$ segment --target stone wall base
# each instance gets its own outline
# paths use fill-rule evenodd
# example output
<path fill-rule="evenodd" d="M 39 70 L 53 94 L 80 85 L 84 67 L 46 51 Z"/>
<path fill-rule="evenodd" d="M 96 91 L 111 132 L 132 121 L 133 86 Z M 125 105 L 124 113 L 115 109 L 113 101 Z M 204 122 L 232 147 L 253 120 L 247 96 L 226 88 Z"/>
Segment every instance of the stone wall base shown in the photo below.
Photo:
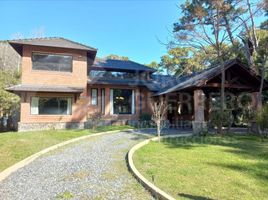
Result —
<path fill-rule="evenodd" d="M 137 124 L 139 122 L 136 120 L 123 120 L 119 119 L 121 120 L 101 120 L 98 124 L 97 126 L 102 126 L 117 125 L 131 125 L 133 126 Z M 92 128 L 92 122 L 91 120 L 87 120 L 89 121 L 85 122 L 85 128 Z"/>
<path fill-rule="evenodd" d="M 19 122 L 18 125 L 18 132 L 33 131 L 46 130 L 50 130 L 69 129 L 87 129 L 92 128 L 92 122 L 90 121 L 86 121 L 88 122 L 50 122 L 44 123 L 46 122 L 38 123 L 40 122 L 34 123 L 25 123 Z M 137 120 L 103 120 L 99 122 L 98 126 L 118 125 L 135 125 L 138 123 Z"/>
<path fill-rule="evenodd" d="M 19 122 L 18 125 L 18 130 L 19 132 L 32 131 L 44 130 L 48 130 L 69 129 L 84 129 L 85 123 L 81 122 L 51 122 L 43 123 L 45 122 L 39 123 L 25 123 Z"/>
<path fill-rule="evenodd" d="M 203 131 L 207 130 L 207 122 L 193 121 L 192 120 L 192 125 L 194 134 L 199 134 Z"/>

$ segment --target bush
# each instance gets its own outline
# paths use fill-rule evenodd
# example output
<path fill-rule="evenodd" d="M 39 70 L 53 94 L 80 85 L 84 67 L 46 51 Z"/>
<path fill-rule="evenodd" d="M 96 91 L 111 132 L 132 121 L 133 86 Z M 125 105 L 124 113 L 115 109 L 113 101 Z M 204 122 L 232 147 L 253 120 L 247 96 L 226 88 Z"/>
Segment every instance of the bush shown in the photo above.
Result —
<path fill-rule="evenodd" d="M 138 128 L 149 128 L 154 127 L 153 122 L 151 119 L 152 117 L 152 115 L 148 113 L 142 113 L 139 118 L 139 121 Z"/>
<path fill-rule="evenodd" d="M 100 112 L 96 112 L 92 114 L 90 114 L 88 115 L 88 119 L 90 120 L 92 127 L 93 130 L 95 130 L 99 124 L 103 116 L 104 115 Z"/>
<path fill-rule="evenodd" d="M 212 126 L 217 127 L 217 131 L 218 129 L 219 131 L 221 124 L 222 121 L 222 126 L 229 127 L 230 127 L 233 122 L 233 118 L 232 113 L 230 110 L 225 110 L 223 114 L 223 119 L 221 119 L 221 112 L 219 110 L 215 110 L 211 112 L 211 117 L 210 121 Z"/>
<path fill-rule="evenodd" d="M 268 104 L 264 105 L 261 111 L 262 112 L 258 112 L 257 117 L 257 121 L 256 121 L 257 123 L 263 131 L 268 128 Z"/>
<path fill-rule="evenodd" d="M 151 121 L 152 115 L 148 113 L 142 113 L 139 118 L 141 122 L 142 121 Z"/>

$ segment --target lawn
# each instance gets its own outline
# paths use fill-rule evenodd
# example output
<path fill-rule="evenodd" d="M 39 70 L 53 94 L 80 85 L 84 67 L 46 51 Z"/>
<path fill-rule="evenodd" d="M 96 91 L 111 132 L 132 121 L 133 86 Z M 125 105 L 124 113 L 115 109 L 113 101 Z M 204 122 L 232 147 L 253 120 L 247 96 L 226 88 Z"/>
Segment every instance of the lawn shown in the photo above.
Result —
<path fill-rule="evenodd" d="M 203 200 L 210 199 L 235 199 L 248 200 L 252 199 L 261 200 L 268 199 L 268 139 L 263 142 L 258 138 L 253 136 L 235 136 L 217 137 L 210 136 L 208 137 L 195 137 L 187 138 L 165 139 L 161 143 L 155 142 L 151 142 L 137 151 L 134 155 L 134 162 L 139 171 L 151 182 L 154 176 L 154 184 L 177 199 L 199 199 Z"/>
<path fill-rule="evenodd" d="M 25 132 L 21 133 L 15 132 L 8 132 L 0 134 L 0 172 L 19 161 L 39 151 L 48 147 L 68 140 L 74 138 L 100 132 L 110 131 L 115 130 L 121 130 L 131 128 L 130 126 L 102 126 L 104 127 L 99 127 L 94 131 L 90 129 L 84 130 L 55 130 L 45 131 Z"/>

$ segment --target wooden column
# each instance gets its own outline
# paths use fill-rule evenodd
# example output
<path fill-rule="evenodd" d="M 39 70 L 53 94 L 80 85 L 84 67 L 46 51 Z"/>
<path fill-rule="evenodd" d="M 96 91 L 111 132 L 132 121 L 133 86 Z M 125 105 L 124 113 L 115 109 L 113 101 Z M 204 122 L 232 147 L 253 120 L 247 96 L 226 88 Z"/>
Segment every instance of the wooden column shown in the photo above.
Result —
<path fill-rule="evenodd" d="M 202 90 L 199 89 L 194 91 L 194 118 L 195 116 L 193 123 L 193 131 L 195 134 L 199 134 L 205 127 L 206 125 L 204 115 L 204 104 L 205 96 Z"/>
<path fill-rule="evenodd" d="M 201 90 L 195 90 L 194 93 L 194 111 L 195 121 L 202 122 L 204 121 L 204 101 L 205 97 L 203 91 Z"/>

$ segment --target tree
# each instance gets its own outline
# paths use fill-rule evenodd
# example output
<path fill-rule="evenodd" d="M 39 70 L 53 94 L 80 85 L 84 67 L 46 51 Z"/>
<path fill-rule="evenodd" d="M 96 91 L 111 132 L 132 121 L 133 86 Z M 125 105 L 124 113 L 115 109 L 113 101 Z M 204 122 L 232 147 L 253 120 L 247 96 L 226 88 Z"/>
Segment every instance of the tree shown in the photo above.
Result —
<path fill-rule="evenodd" d="M 151 104 L 152 112 L 152 119 L 155 123 L 157 127 L 158 142 L 159 141 L 160 143 L 160 140 L 161 132 L 165 124 L 165 120 L 168 109 L 168 105 L 167 104 L 163 99 L 161 96 L 160 99 L 156 100 L 152 100 Z"/>
<path fill-rule="evenodd" d="M 163 73 L 164 72 L 164 68 L 159 64 L 155 61 L 150 62 L 152 63 L 146 64 L 145 63 L 146 66 L 156 69 L 158 73 Z"/>
<path fill-rule="evenodd" d="M 111 59 L 124 60 L 126 61 L 130 59 L 129 58 L 125 56 L 121 56 L 113 54 L 111 54 L 105 57 L 108 59 Z"/>
<path fill-rule="evenodd" d="M 0 117 L 4 116 L 5 115 L 9 116 L 10 115 L 19 108 L 19 97 L 16 95 L 10 93 L 5 90 L 9 86 L 17 84 L 19 80 L 19 73 L 11 71 L 4 70 L 0 70 Z"/>
<path fill-rule="evenodd" d="M 231 25 L 230 25 L 234 20 L 232 16 L 234 12 L 230 12 L 230 9 L 232 1 L 216 0 L 196 0 L 191 2 L 191 3 L 187 0 L 186 3 L 181 6 L 183 15 L 178 22 L 174 24 L 174 29 L 175 37 L 180 44 L 184 46 L 189 47 L 195 48 L 202 51 L 206 51 L 208 45 L 211 49 L 211 50 L 215 52 L 217 61 L 221 66 L 221 102 L 220 109 L 222 114 L 222 118 L 224 117 L 223 115 L 225 107 L 225 89 L 224 87 L 225 83 L 224 54 L 224 47 L 227 42 L 228 37 L 224 37 L 227 30 L 229 38 L 233 43 L 234 41 L 232 36 Z M 222 127 L 220 131 L 222 134 Z"/>
<path fill-rule="evenodd" d="M 259 42 L 257 36 L 257 32 L 254 20 L 257 13 L 266 5 L 267 10 L 267 0 L 265 0 L 266 4 L 262 3 L 257 4 L 253 9 L 253 6 L 249 0 L 194 0 L 190 1 L 188 0 L 181 6 L 182 16 L 174 25 L 174 36 L 175 40 L 170 44 L 175 46 L 195 48 L 199 51 L 206 52 L 210 49 L 210 55 L 216 55 L 212 62 L 221 64 L 221 100 L 220 109 L 223 117 L 225 106 L 225 87 L 224 89 L 225 81 L 224 61 L 231 57 L 241 55 L 242 50 L 244 49 L 244 56 L 253 70 L 255 67 L 254 59 L 258 53 Z M 238 33 L 240 36 L 240 40 L 235 37 Z M 243 49 L 241 48 L 241 44 L 243 44 Z"/>

